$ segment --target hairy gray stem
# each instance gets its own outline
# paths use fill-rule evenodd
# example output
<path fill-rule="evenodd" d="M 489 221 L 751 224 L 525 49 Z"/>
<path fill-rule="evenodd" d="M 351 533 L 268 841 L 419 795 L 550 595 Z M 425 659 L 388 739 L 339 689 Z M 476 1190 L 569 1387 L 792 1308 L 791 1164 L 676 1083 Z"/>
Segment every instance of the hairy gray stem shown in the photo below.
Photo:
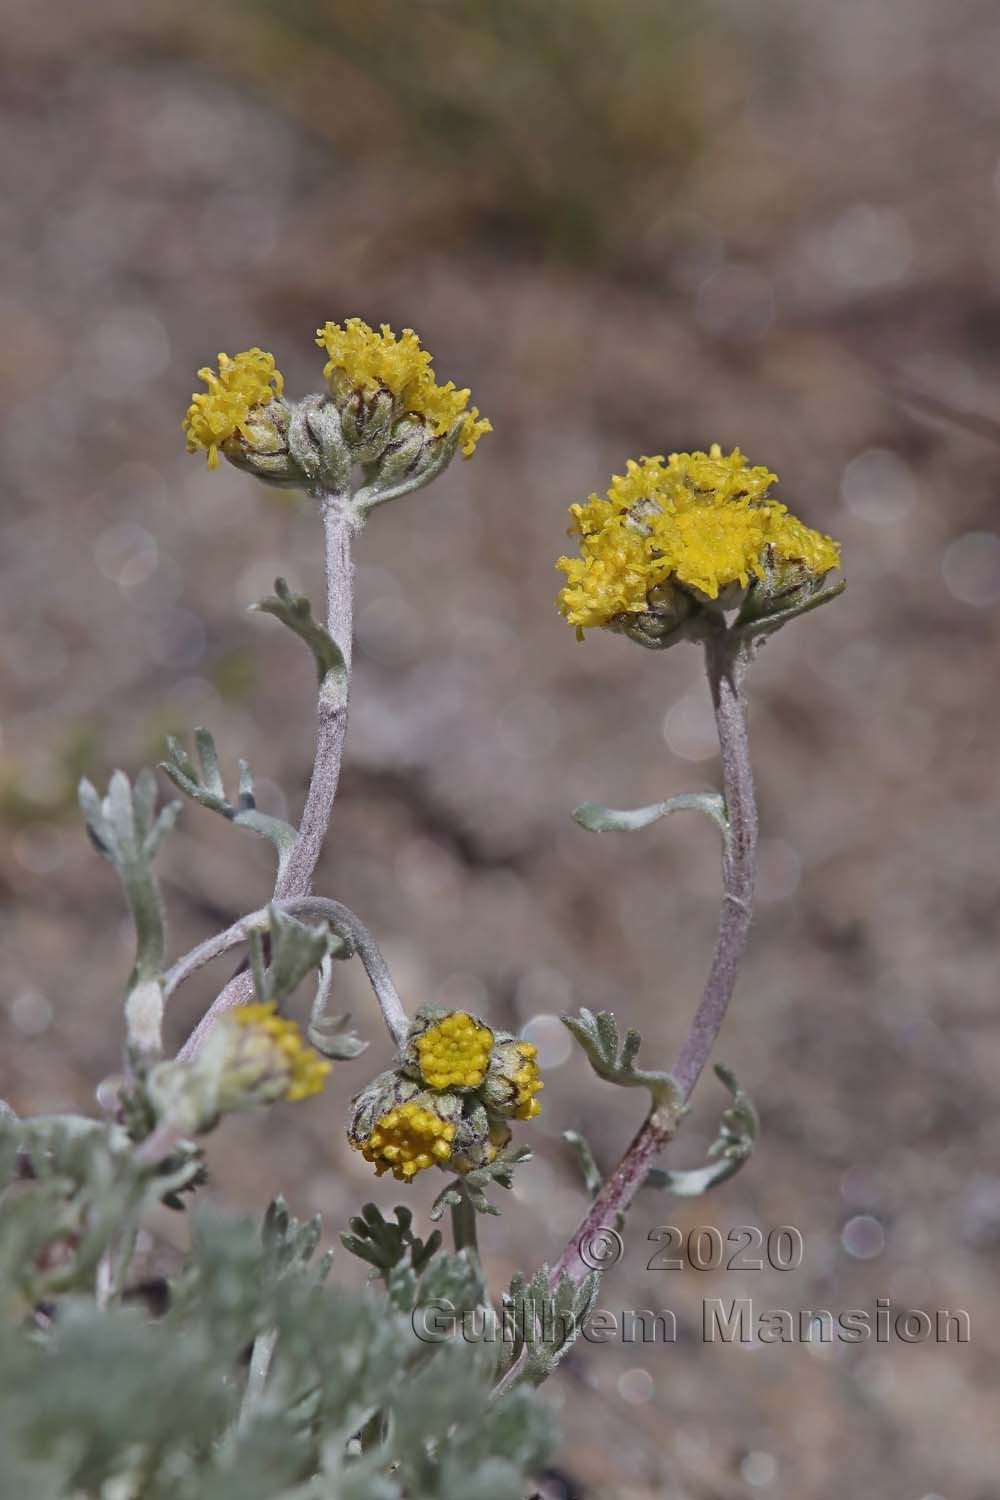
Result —
<path fill-rule="evenodd" d="M 350 909 L 335 900 L 313 896 L 304 896 L 283 904 L 290 915 L 326 919 L 333 930 L 348 938 L 360 958 L 379 1005 L 385 1024 L 397 1047 L 402 1049 L 409 1033 L 410 1022 L 391 977 L 385 959 L 368 929 Z"/>
<path fill-rule="evenodd" d="M 165 974 L 162 980 L 164 999 L 168 999 L 184 982 L 200 969 L 233 948 L 247 941 L 253 932 L 266 930 L 268 923 L 268 907 L 263 907 L 239 919 L 223 932 L 215 934 L 198 945 L 175 962 Z"/>
<path fill-rule="evenodd" d="M 314 896 L 305 896 L 277 903 L 281 910 L 292 916 L 325 920 L 333 931 L 349 940 L 361 961 L 371 984 L 388 1030 L 397 1046 L 403 1047 L 409 1028 L 409 1021 L 382 954 L 369 930 L 351 909 L 336 901 Z M 269 907 L 264 907 L 243 917 L 223 932 L 208 939 L 176 962 L 164 977 L 164 994 L 169 996 L 198 969 L 248 940 L 252 932 L 266 930 L 269 919 Z M 178 1053 L 178 1061 L 188 1061 L 194 1055 L 221 1012 L 216 1002 Z"/>
<path fill-rule="evenodd" d="M 479 1258 L 477 1212 L 464 1184 L 458 1183 L 459 1202 L 453 1203 L 451 1210 L 451 1220 L 454 1243 L 456 1251 L 467 1250 L 479 1269 Z"/>
<path fill-rule="evenodd" d="M 728 1009 L 749 932 L 756 867 L 757 815 L 749 751 L 744 680 L 751 649 L 721 633 L 706 643 L 706 667 L 721 750 L 724 796 L 730 831 L 723 858 L 723 896 L 715 948 L 705 988 L 672 1072 L 684 1100 L 688 1099 L 710 1055 Z M 597 1197 L 550 1274 L 552 1288 L 564 1272 L 577 1285 L 592 1272 L 579 1253 L 600 1227 L 613 1227 L 628 1210 L 656 1158 L 675 1134 L 679 1117 L 676 1110 L 662 1106 L 651 1111 Z"/>
<path fill-rule="evenodd" d="M 685 1099 L 690 1096 L 715 1044 L 733 994 L 750 929 L 755 878 L 758 820 L 748 740 L 745 676 L 749 660 L 749 648 L 739 645 L 732 647 L 723 635 L 706 643 L 706 664 L 720 746 L 724 794 L 729 830 L 723 857 L 723 898 L 714 955 L 703 994 L 672 1073 Z"/>
<path fill-rule="evenodd" d="M 353 637 L 353 566 L 350 541 L 359 521 L 350 506 L 350 496 L 321 496 L 324 529 L 327 606 L 326 630 L 342 653 L 346 674 L 339 680 L 329 672 L 319 688 L 316 749 L 310 783 L 295 842 L 279 873 L 274 890 L 274 899 L 283 902 L 309 894 L 337 792 L 348 719 L 350 673 Z M 252 999 L 254 982 L 249 970 L 242 970 L 227 983 L 177 1055 L 183 1061 L 194 1055 L 221 1014 Z"/>
<path fill-rule="evenodd" d="M 351 556 L 351 536 L 357 524 L 344 497 L 326 497 L 323 502 L 327 599 L 327 631 L 343 655 L 346 675 L 341 681 L 328 672 L 319 691 L 317 740 L 312 775 L 295 843 L 274 889 L 275 898 L 282 901 L 308 894 L 327 830 L 339 780 L 348 715 L 348 701 L 353 629 L 353 564 Z"/>

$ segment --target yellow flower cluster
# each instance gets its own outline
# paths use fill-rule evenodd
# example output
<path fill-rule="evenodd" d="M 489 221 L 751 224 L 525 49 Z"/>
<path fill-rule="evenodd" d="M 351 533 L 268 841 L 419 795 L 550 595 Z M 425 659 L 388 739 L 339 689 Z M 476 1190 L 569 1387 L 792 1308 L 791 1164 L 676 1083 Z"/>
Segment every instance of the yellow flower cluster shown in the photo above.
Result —
<path fill-rule="evenodd" d="M 726 457 L 716 443 L 707 452 L 681 453 L 629 461 L 625 475 L 615 476 L 605 498 L 592 495 L 586 504 L 570 506 L 574 532 L 579 536 L 581 557 L 561 557 L 556 565 L 568 578 L 558 597 L 559 608 L 581 637 L 584 628 L 602 626 L 620 614 L 643 612 L 651 589 L 673 580 L 713 600 L 730 583 L 746 587 L 752 577 L 764 577 L 763 553 L 768 546 L 777 560 L 798 562 L 817 577 L 839 566 L 839 547 L 828 537 L 807 527 L 767 494 L 777 477 L 764 467 L 749 467 L 738 448 Z"/>
<path fill-rule="evenodd" d="M 537 1062 L 537 1047 L 531 1043 L 518 1042 L 516 1049 L 522 1065 L 510 1075 L 516 1089 L 514 1117 L 520 1120 L 529 1120 L 540 1114 L 541 1106 L 535 1095 L 544 1088 Z"/>
<path fill-rule="evenodd" d="M 219 464 L 219 447 L 239 431 L 250 440 L 245 425 L 253 409 L 266 405 L 283 392 L 283 377 L 276 367 L 274 356 L 257 347 L 231 357 L 224 353 L 218 355 L 218 375 L 209 366 L 198 370 L 198 377 L 209 387 L 206 392 L 194 393 L 183 424 L 189 453 L 206 450 L 208 467 L 215 469 Z"/>
<path fill-rule="evenodd" d="M 288 1079 L 284 1097 L 294 1103 L 322 1090 L 326 1076 L 332 1071 L 331 1064 L 303 1042 L 295 1023 L 278 1016 L 274 1003 L 253 1003 L 236 1008 L 231 1014 L 234 1023 L 248 1030 L 259 1045 L 263 1041 L 273 1050 L 275 1070 Z"/>
<path fill-rule="evenodd" d="M 447 1161 L 451 1154 L 456 1127 L 413 1100 L 391 1110 L 379 1119 L 366 1140 L 352 1142 L 367 1161 L 374 1165 L 378 1177 L 389 1169 L 397 1180 L 408 1181 L 419 1171 Z"/>
<path fill-rule="evenodd" d="M 381 390 L 389 391 L 401 414 L 407 413 L 428 423 L 436 437 L 444 436 L 461 423 L 458 439 L 463 455 L 470 458 L 480 437 L 493 430 L 490 421 L 480 418 L 478 408 L 468 409 L 469 389 L 457 389 L 452 381 L 441 387 L 436 382 L 429 352 L 423 349 L 415 332 L 406 328 L 399 338 L 387 324 L 377 332 L 359 318 L 350 318 L 342 325 L 328 322 L 317 331 L 317 344 L 326 350 L 328 357 L 323 376 L 330 382 L 335 396 L 343 400 L 355 390 L 370 398 Z"/>
<path fill-rule="evenodd" d="M 479 1024 L 465 1012 L 454 1012 L 419 1036 L 416 1044 L 420 1073 L 427 1084 L 436 1090 L 457 1087 L 477 1088 L 485 1076 L 494 1040 L 492 1030 Z"/>

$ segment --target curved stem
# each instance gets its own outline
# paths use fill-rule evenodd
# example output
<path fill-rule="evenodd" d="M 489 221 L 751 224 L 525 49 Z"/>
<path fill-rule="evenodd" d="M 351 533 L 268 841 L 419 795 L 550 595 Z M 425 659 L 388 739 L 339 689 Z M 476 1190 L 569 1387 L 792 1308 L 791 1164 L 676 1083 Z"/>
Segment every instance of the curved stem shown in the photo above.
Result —
<path fill-rule="evenodd" d="M 706 664 L 721 752 L 724 795 L 730 831 L 723 854 L 723 897 L 715 948 L 704 990 L 672 1073 L 684 1102 L 688 1099 L 710 1055 L 728 1009 L 749 932 L 756 867 L 757 815 L 748 743 L 744 680 L 751 649 L 721 632 L 706 643 Z M 676 1132 L 679 1116 L 677 1109 L 662 1105 L 650 1112 L 551 1272 L 551 1286 L 565 1273 L 578 1285 L 591 1271 L 580 1255 L 580 1245 L 588 1243 L 598 1227 L 613 1227 L 634 1201 L 651 1165 Z"/>
<path fill-rule="evenodd" d="M 164 999 L 168 998 L 189 978 L 198 970 L 233 948 L 247 941 L 252 932 L 265 930 L 268 923 L 268 908 L 264 907 L 241 918 L 227 929 L 207 939 L 176 961 L 162 978 Z"/>
<path fill-rule="evenodd" d="M 326 898 L 306 896 L 282 904 L 288 914 L 326 919 L 333 930 L 348 938 L 360 958 L 379 1005 L 385 1023 L 397 1047 L 402 1048 L 409 1034 L 410 1022 L 390 974 L 385 959 L 368 929 L 350 909 L 339 902 Z"/>
<path fill-rule="evenodd" d="M 409 1021 L 380 949 L 368 929 L 351 909 L 338 902 L 321 897 L 305 896 L 274 904 L 289 915 L 326 920 L 333 931 L 349 940 L 362 962 L 381 1010 L 384 1021 L 396 1045 L 402 1047 L 409 1032 Z M 240 919 L 225 931 L 208 939 L 179 960 L 164 977 L 164 993 L 169 996 L 198 969 L 248 940 L 252 932 L 266 930 L 269 920 L 269 908 L 265 907 Z M 231 981 L 178 1052 L 178 1061 L 189 1061 L 197 1052 L 224 1008 L 219 1004 L 232 988 Z"/>

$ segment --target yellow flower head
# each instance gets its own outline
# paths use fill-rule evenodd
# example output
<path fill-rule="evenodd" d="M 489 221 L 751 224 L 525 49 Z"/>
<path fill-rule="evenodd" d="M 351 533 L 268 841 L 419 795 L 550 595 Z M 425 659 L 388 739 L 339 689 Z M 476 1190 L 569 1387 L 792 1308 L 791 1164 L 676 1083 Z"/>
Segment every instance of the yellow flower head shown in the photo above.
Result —
<path fill-rule="evenodd" d="M 568 580 L 558 596 L 559 608 L 581 637 L 584 628 L 605 625 L 619 615 L 644 612 L 651 590 L 675 582 L 711 601 L 730 584 L 746 587 L 752 578 L 764 578 L 765 548 L 780 562 L 796 562 L 817 578 L 839 565 L 839 546 L 829 538 L 807 527 L 767 493 L 777 477 L 764 467 L 750 467 L 738 448 L 726 457 L 717 443 L 707 452 L 681 453 L 629 461 L 625 475 L 614 476 L 605 498 L 592 495 L 587 503 L 570 507 L 581 556 L 560 558 L 557 564 Z"/>
<path fill-rule="evenodd" d="M 244 1034 L 234 1049 L 234 1062 L 242 1069 L 253 1063 L 277 1091 L 277 1096 L 296 1102 L 320 1091 L 332 1066 L 303 1042 L 296 1024 L 279 1016 L 273 1003 L 253 1003 L 236 1008 L 227 1019 L 236 1031 Z"/>
<path fill-rule="evenodd" d="M 457 1087 L 476 1089 L 485 1077 L 493 1043 L 493 1033 L 487 1026 L 478 1023 L 465 1012 L 454 1012 L 426 1030 L 416 1041 L 418 1068 L 423 1079 L 431 1088 L 442 1089 Z"/>
<path fill-rule="evenodd" d="M 351 1140 L 356 1149 L 360 1150 L 365 1160 L 373 1164 L 378 1176 L 389 1170 L 397 1180 L 408 1181 L 419 1171 L 447 1161 L 451 1155 L 456 1126 L 416 1100 L 411 1100 L 392 1109 L 376 1121 L 366 1140 Z"/>
<path fill-rule="evenodd" d="M 276 367 L 273 355 L 254 347 L 231 358 L 223 352 L 218 355 L 218 375 L 209 366 L 198 370 L 198 378 L 206 383 L 208 391 L 194 394 L 183 424 L 189 453 L 206 450 L 209 469 L 219 465 L 219 448 L 229 438 L 240 432 L 248 441 L 253 440 L 246 424 L 254 410 L 265 406 L 283 393 L 283 377 Z"/>
<path fill-rule="evenodd" d="M 377 332 L 359 318 L 350 318 L 342 325 L 328 322 L 317 331 L 317 344 L 326 350 L 328 359 L 323 371 L 336 401 L 344 402 L 356 393 L 369 400 L 383 390 L 389 393 L 399 416 L 409 415 L 426 423 L 435 438 L 444 436 L 459 426 L 457 442 L 466 458 L 471 456 L 480 437 L 493 430 L 489 420 L 479 418 L 478 407 L 468 408 L 469 389 L 457 389 L 452 381 L 441 387 L 436 382 L 429 352 L 423 349 L 415 332 L 406 328 L 399 338 L 387 324 Z"/>

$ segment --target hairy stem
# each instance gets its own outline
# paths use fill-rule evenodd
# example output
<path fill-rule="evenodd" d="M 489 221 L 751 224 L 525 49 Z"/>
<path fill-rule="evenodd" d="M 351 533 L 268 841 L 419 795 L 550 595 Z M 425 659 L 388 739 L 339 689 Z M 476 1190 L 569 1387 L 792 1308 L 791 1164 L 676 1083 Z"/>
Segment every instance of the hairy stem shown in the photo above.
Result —
<path fill-rule="evenodd" d="M 477 1214 L 471 1199 L 464 1185 L 458 1182 L 459 1201 L 453 1204 L 451 1210 L 451 1220 L 455 1251 L 468 1250 L 478 1266 L 479 1259 L 477 1223 Z"/>
<path fill-rule="evenodd" d="M 348 939 L 361 961 L 371 984 L 388 1030 L 397 1046 L 402 1046 L 409 1031 L 409 1021 L 380 949 L 365 925 L 351 909 L 336 901 L 314 896 L 305 896 L 275 904 L 288 915 L 326 920 L 332 931 Z M 269 907 L 264 907 L 238 920 L 223 932 L 208 939 L 176 962 L 164 977 L 164 993 L 168 997 L 188 978 L 201 967 L 247 941 L 253 932 L 266 930 L 269 922 Z M 214 1005 L 178 1053 L 178 1060 L 187 1061 L 194 1055 L 221 1012 Z"/>
<path fill-rule="evenodd" d="M 313 768 L 303 812 L 294 845 L 279 872 L 274 891 L 275 899 L 283 902 L 309 894 L 337 792 L 348 719 L 349 684 L 353 637 L 353 565 L 351 553 L 352 535 L 358 524 L 346 495 L 322 497 L 327 604 L 326 630 L 341 651 L 346 671 L 341 678 L 329 672 L 320 685 L 317 708 L 318 724 Z M 253 997 L 253 979 L 245 967 L 226 984 L 177 1055 L 185 1061 L 195 1054 L 221 1014 Z"/>
<path fill-rule="evenodd" d="M 724 796 L 730 831 L 723 858 L 723 895 L 716 944 L 705 988 L 672 1072 L 685 1102 L 690 1096 L 709 1057 L 724 1020 L 734 989 L 750 926 L 756 863 L 757 815 L 749 752 L 744 681 L 750 649 L 722 633 L 706 642 L 706 667 L 721 750 Z M 553 1269 L 550 1280 L 553 1286 L 564 1272 L 578 1285 L 592 1270 L 579 1254 L 600 1227 L 613 1227 L 627 1211 L 646 1178 L 649 1168 L 677 1130 L 678 1113 L 673 1109 L 663 1106 L 654 1109 L 643 1123 Z"/>
<path fill-rule="evenodd" d="M 333 930 L 349 939 L 362 963 L 379 1005 L 383 1019 L 396 1045 L 402 1048 L 409 1033 L 410 1022 L 381 952 L 367 928 L 349 908 L 334 900 L 312 896 L 304 896 L 287 903 L 286 908 L 290 914 L 327 920 Z"/>
<path fill-rule="evenodd" d="M 734 648 L 723 636 L 706 643 L 706 663 L 721 753 L 724 797 L 730 830 L 723 857 L 723 899 L 714 954 L 704 991 L 672 1073 L 685 1099 L 689 1098 L 710 1055 L 730 1003 L 749 934 L 756 869 L 758 822 L 748 738 L 745 688 L 748 648 L 737 644 Z"/>
<path fill-rule="evenodd" d="M 348 715 L 348 688 L 351 664 L 353 627 L 353 570 L 351 542 L 355 521 L 342 497 L 328 497 L 323 503 L 327 600 L 327 631 L 342 653 L 347 675 L 341 680 L 328 673 L 319 691 L 317 741 L 310 784 L 295 843 L 275 887 L 275 899 L 282 900 L 308 895 L 328 826 L 339 780 Z"/>
<path fill-rule="evenodd" d="M 235 922 L 227 929 L 205 940 L 175 962 L 162 978 L 164 999 L 169 998 L 184 982 L 200 969 L 226 952 L 248 940 L 252 932 L 266 930 L 268 923 L 268 907 L 263 907 Z"/>

